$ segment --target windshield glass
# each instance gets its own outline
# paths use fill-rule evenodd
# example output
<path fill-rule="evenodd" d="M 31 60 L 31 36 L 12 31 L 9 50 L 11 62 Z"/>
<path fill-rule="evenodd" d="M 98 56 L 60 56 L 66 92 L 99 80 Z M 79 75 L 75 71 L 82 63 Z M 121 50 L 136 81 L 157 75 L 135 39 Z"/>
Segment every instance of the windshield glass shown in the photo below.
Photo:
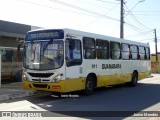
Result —
<path fill-rule="evenodd" d="M 61 40 L 56 41 L 54 40 L 50 40 L 48 41 L 42 41 L 28 42 L 24 44 L 24 68 L 38 70 L 48 70 L 60 68 L 63 64 L 64 59 L 63 48 L 63 41 Z"/>

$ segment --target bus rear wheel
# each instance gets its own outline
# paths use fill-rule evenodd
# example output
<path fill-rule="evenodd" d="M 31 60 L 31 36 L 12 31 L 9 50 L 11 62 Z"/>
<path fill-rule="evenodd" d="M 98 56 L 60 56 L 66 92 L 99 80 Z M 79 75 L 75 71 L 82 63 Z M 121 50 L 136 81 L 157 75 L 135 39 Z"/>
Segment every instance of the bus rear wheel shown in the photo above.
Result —
<path fill-rule="evenodd" d="M 84 91 L 86 95 L 88 95 L 93 94 L 96 82 L 95 84 L 95 80 L 94 77 L 90 76 L 88 76 L 86 80 L 85 87 L 85 91 Z"/>
<path fill-rule="evenodd" d="M 138 75 L 137 72 L 133 72 L 132 79 L 130 83 L 130 86 L 136 86 L 137 84 L 138 79 Z"/>

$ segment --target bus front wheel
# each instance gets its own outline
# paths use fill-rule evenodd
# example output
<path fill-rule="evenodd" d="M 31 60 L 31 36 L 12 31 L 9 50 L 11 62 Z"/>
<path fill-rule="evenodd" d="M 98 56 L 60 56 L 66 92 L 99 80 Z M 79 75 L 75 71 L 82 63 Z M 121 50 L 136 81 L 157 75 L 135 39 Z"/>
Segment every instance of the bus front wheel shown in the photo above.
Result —
<path fill-rule="evenodd" d="M 88 76 L 86 80 L 85 87 L 85 94 L 88 95 L 93 94 L 95 86 L 95 82 L 94 77 L 90 76 Z"/>

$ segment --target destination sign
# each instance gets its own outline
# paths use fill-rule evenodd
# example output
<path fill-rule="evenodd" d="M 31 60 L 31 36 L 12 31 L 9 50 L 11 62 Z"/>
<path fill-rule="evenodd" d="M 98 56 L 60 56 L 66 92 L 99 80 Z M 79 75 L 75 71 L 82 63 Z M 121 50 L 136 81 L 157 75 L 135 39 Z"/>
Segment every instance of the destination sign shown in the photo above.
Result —
<path fill-rule="evenodd" d="M 25 38 L 26 41 L 39 40 L 54 39 L 63 39 L 64 38 L 64 34 L 63 30 L 45 30 L 41 31 L 36 31 L 27 33 L 27 34 Z"/>

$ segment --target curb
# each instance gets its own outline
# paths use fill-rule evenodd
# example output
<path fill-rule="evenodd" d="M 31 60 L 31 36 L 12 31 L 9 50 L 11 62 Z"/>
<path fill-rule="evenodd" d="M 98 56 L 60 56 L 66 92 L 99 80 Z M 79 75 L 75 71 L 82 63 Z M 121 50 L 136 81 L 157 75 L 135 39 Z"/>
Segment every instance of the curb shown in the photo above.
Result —
<path fill-rule="evenodd" d="M 11 94 L 0 95 L 0 101 L 9 100 L 15 99 L 18 98 L 27 97 L 35 95 L 39 95 L 40 93 L 36 91 L 25 91 L 23 92 L 22 92 Z"/>

